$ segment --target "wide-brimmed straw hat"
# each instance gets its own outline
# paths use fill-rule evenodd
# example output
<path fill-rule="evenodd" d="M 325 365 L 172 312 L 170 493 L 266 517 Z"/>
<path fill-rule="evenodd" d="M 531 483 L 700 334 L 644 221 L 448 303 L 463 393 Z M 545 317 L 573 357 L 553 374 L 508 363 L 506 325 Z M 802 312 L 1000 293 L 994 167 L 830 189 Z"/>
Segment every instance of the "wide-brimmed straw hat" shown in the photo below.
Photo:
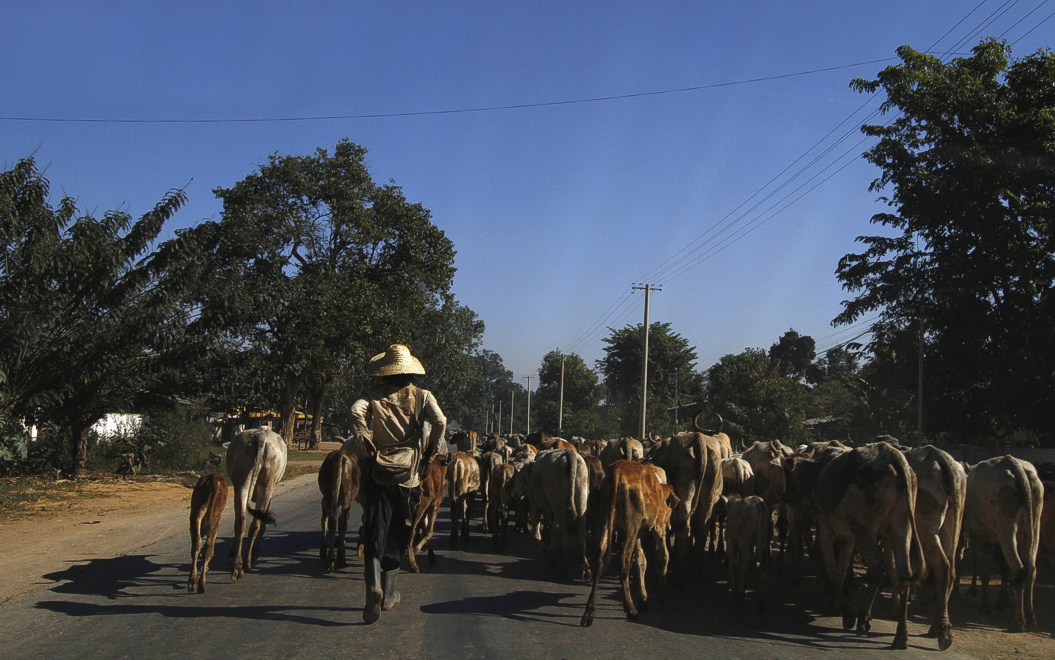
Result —
<path fill-rule="evenodd" d="M 392 344 L 386 351 L 375 356 L 371 359 L 368 368 L 369 376 L 388 376 L 406 374 L 425 374 L 425 370 L 419 360 L 412 356 L 408 347 L 401 344 Z"/>

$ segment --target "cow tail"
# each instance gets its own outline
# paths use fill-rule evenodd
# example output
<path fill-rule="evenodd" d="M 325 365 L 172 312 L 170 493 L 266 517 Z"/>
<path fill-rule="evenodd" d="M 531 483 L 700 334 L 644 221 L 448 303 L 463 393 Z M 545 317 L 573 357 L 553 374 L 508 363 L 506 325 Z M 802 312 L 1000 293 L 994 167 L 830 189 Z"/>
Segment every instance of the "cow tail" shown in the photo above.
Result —
<path fill-rule="evenodd" d="M 910 552 L 909 556 L 910 564 L 907 568 L 909 572 L 909 583 L 914 584 L 920 584 L 926 575 L 927 567 L 915 520 L 916 498 L 916 490 L 913 483 L 914 473 L 903 455 L 898 450 L 894 450 L 898 460 L 894 461 L 898 475 L 899 485 L 905 490 L 910 532 Z"/>
<path fill-rule="evenodd" d="M 702 493 L 702 486 L 705 478 L 708 465 L 708 457 L 706 443 L 703 438 L 703 434 L 696 434 L 694 444 L 694 449 L 696 453 L 696 482 L 697 486 L 694 490 L 692 506 L 691 511 L 695 512 Z"/>
<path fill-rule="evenodd" d="M 1032 561 L 1023 561 L 1026 570 L 1020 571 L 1018 576 L 1014 576 L 1011 580 L 1012 585 L 1021 586 L 1026 578 L 1028 571 L 1032 568 L 1030 564 L 1035 564 L 1036 548 L 1038 544 L 1039 524 L 1039 516 L 1034 515 L 1034 506 L 1040 506 L 1034 501 L 1033 492 L 1030 482 L 1025 470 L 1021 465 L 1016 465 L 1013 472 L 1016 486 L 1021 504 L 1025 509 L 1026 525 L 1025 546 L 1027 552 L 1023 553 L 1020 545 L 1018 552 L 1021 559 L 1025 553 L 1027 558 L 1032 557 Z"/>
<path fill-rule="evenodd" d="M 338 458 L 336 474 L 334 480 L 334 488 L 329 510 L 330 528 L 334 530 L 340 515 L 340 503 L 344 466 L 348 459 L 341 453 Z"/>
<path fill-rule="evenodd" d="M 247 508 L 247 512 L 255 518 L 266 524 L 276 525 L 276 521 L 272 514 L 268 510 L 260 511 L 252 508 L 251 506 L 255 488 L 262 465 L 269 451 L 269 445 L 261 442 L 260 434 L 254 434 L 253 438 L 254 456 L 254 461 L 250 473 L 248 485 Z"/>

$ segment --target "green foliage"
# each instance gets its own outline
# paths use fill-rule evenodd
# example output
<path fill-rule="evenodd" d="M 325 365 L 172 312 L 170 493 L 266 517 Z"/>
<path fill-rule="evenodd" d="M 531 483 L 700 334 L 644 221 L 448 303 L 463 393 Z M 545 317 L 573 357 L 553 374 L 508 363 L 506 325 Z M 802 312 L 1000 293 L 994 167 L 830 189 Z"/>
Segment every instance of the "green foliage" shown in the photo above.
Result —
<path fill-rule="evenodd" d="M 154 383 L 159 374 L 158 357 L 181 327 L 182 296 L 191 275 L 188 266 L 197 260 L 194 242 L 178 237 L 153 250 L 153 244 L 165 224 L 186 200 L 183 191 L 171 191 L 150 211 L 135 221 L 125 211 L 109 211 L 100 218 L 79 214 L 72 199 L 65 196 L 55 208 L 49 202 L 49 183 L 38 171 L 31 157 L 0 174 L 0 369 L 7 375 L 2 412 L 31 423 L 55 423 L 71 432 L 75 472 L 83 466 L 87 449 L 85 431 L 104 414 L 126 407 L 136 395 Z"/>
<path fill-rule="evenodd" d="M 770 359 L 781 374 L 796 380 L 803 378 L 816 356 L 814 339 L 809 336 L 802 336 L 793 329 L 789 329 L 780 339 L 777 343 L 772 345 L 768 354 Z"/>
<path fill-rule="evenodd" d="M 849 324 L 876 310 L 881 316 L 871 348 L 876 357 L 869 374 L 877 380 L 872 390 L 887 396 L 875 413 L 881 418 L 899 418 L 914 396 L 916 351 L 906 346 L 921 321 L 926 329 L 926 425 L 932 432 L 946 430 L 965 440 L 991 438 L 993 434 L 1025 428 L 1051 440 L 1055 405 L 1055 339 L 1050 331 L 1055 316 L 1055 55 L 1042 51 L 1012 62 L 1007 45 L 987 40 L 973 49 L 973 55 L 946 62 L 904 46 L 897 51 L 903 63 L 885 68 L 874 81 L 855 80 L 853 86 L 861 92 L 885 91 L 884 111 L 900 110 L 888 124 L 863 126 L 864 132 L 880 139 L 864 156 L 882 170 L 871 190 L 882 191 L 891 211 L 873 216 L 872 222 L 890 229 L 893 234 L 859 237 L 867 250 L 843 257 L 836 272 L 841 283 L 857 297 L 846 301 L 836 323 Z"/>
<path fill-rule="evenodd" d="M 650 324 L 647 412 L 647 432 L 668 435 L 673 431 L 673 415 L 669 410 L 678 402 L 700 401 L 694 396 L 701 391 L 702 378 L 694 370 L 696 352 L 686 339 L 670 329 L 670 323 L 657 323 Z M 603 377 L 608 403 L 613 404 L 620 414 L 619 427 L 623 435 L 636 436 L 640 429 L 641 380 L 643 323 L 614 330 L 605 339 L 605 357 L 597 361 L 597 366 Z"/>
<path fill-rule="evenodd" d="M 538 387 L 535 393 L 534 403 L 537 407 L 537 427 L 555 433 L 560 432 L 567 436 L 575 435 L 597 439 L 602 431 L 597 408 L 604 396 L 604 387 L 599 384 L 597 376 L 577 354 L 562 355 L 557 349 L 544 355 L 539 374 Z M 561 378 L 562 356 L 564 361 L 563 416 L 561 420 Z"/>
<path fill-rule="evenodd" d="M 395 342 L 407 343 L 428 368 L 427 386 L 451 389 L 449 398 L 437 391 L 441 404 L 459 410 L 468 404 L 462 387 L 470 355 L 484 329 L 473 313 L 453 301 L 449 291 L 455 270 L 453 244 L 432 222 L 428 209 L 407 201 L 398 185 L 375 185 L 365 164 L 366 149 L 342 139 L 331 154 L 321 148 L 309 156 L 271 156 L 263 166 L 232 187 L 215 189 L 224 204 L 222 219 L 196 227 L 194 233 L 214 249 L 203 270 L 188 352 L 196 351 L 214 402 L 220 407 L 277 408 L 288 416 L 307 390 L 318 405 L 327 396 L 343 401 L 366 388 L 363 367 L 370 357 Z"/>
<path fill-rule="evenodd" d="M 807 439 L 807 431 L 805 423 L 808 401 L 805 386 L 783 374 L 763 349 L 748 349 L 738 355 L 726 355 L 707 371 L 707 401 L 712 410 L 721 415 L 726 422 L 726 433 L 746 443 L 778 439 L 787 444 L 796 445 Z"/>

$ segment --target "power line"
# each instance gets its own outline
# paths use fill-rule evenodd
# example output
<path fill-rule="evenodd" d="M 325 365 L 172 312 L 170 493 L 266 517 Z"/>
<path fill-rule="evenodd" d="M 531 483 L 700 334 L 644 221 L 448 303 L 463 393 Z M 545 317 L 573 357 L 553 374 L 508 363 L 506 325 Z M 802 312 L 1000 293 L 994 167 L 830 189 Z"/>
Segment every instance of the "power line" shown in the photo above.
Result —
<path fill-rule="evenodd" d="M 0 117 L 0 120 L 31 122 L 125 124 L 199 124 L 296 122 L 393 118 L 477 113 L 574 105 L 678 94 L 806 76 L 891 61 L 896 58 L 883 58 L 874 60 L 814 69 L 797 72 L 678 88 L 574 99 L 540 102 L 449 109 L 379 113 L 259 118 L 222 118 L 214 119 L 194 118 L 190 119 L 84 118 L 71 117 L 61 118 L 18 116 Z"/>

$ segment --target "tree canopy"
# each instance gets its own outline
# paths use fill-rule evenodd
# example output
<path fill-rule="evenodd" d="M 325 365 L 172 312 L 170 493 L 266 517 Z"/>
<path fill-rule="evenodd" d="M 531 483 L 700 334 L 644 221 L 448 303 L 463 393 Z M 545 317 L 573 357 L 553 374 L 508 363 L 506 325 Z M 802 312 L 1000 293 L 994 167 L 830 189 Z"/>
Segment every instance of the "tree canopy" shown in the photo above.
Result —
<path fill-rule="evenodd" d="M 455 304 L 449 293 L 455 269 L 453 243 L 431 221 L 431 214 L 422 205 L 408 202 L 396 184 L 375 185 L 365 165 L 366 149 L 342 139 L 331 154 L 320 147 L 312 156 L 275 155 L 233 187 L 215 189 L 224 206 L 221 220 L 200 225 L 195 232 L 211 238 L 215 249 L 197 299 L 199 313 L 194 324 L 200 338 L 210 338 L 208 354 L 217 365 L 213 372 L 238 374 L 215 394 L 230 406 L 278 405 L 284 420 L 291 420 L 295 405 L 308 393 L 318 412 L 329 389 L 338 381 L 362 390 L 362 364 L 391 343 L 407 343 L 429 368 L 429 378 L 444 380 L 443 372 L 457 369 L 459 358 L 473 349 L 483 329 L 472 312 Z M 290 440 L 293 428 L 286 423 L 283 434 Z"/>
<path fill-rule="evenodd" d="M 882 170 L 871 187 L 892 210 L 874 215 L 871 223 L 886 227 L 892 233 L 858 238 L 867 250 L 841 258 L 837 278 L 855 297 L 846 301 L 836 324 L 849 324 L 876 310 L 880 314 L 872 350 L 887 356 L 875 366 L 883 369 L 889 359 L 915 360 L 919 352 L 876 347 L 879 341 L 896 340 L 902 348 L 922 322 L 925 332 L 926 429 L 952 431 L 958 439 L 988 439 L 996 433 L 1027 429 L 1050 439 L 1055 415 L 1055 338 L 1050 331 L 1055 319 L 1055 139 L 1055 55 L 1043 51 L 1012 61 L 1008 45 L 988 39 L 973 49 L 972 55 L 947 62 L 904 46 L 897 51 L 902 63 L 885 68 L 875 80 L 854 80 L 853 87 L 862 92 L 885 91 L 884 112 L 899 111 L 887 124 L 863 126 L 864 132 L 879 139 L 864 157 Z M 898 386 L 911 398 L 916 387 L 914 374 Z"/>
<path fill-rule="evenodd" d="M 72 198 L 64 196 L 55 207 L 49 201 L 50 185 L 30 157 L 0 175 L 0 369 L 6 376 L 1 414 L 33 423 L 54 423 L 70 433 L 73 474 L 83 469 L 87 450 L 86 431 L 106 413 L 125 410 L 139 394 L 156 383 L 161 372 L 159 358 L 182 333 L 184 300 L 201 250 L 187 233 L 154 247 L 162 228 L 186 200 L 183 190 L 172 190 L 151 210 L 136 221 L 124 210 L 109 211 L 99 218 L 79 212 Z"/>
<path fill-rule="evenodd" d="M 702 386 L 702 376 L 693 369 L 697 356 L 694 347 L 689 345 L 688 340 L 671 330 L 671 323 L 650 323 L 647 413 L 647 431 L 667 435 L 674 431 L 674 416 L 670 409 L 677 403 L 694 401 Z M 624 435 L 636 436 L 640 427 L 640 415 L 643 323 L 610 330 L 610 336 L 603 338 L 605 357 L 597 361 L 597 367 L 602 375 L 607 399 L 622 415 L 619 421 L 619 428 Z"/>
<path fill-rule="evenodd" d="M 559 350 L 552 350 L 544 356 L 539 372 L 538 388 L 535 393 L 537 404 L 537 423 L 540 428 L 556 433 L 562 432 L 566 435 L 576 435 L 597 439 L 603 433 L 597 408 L 604 396 L 604 387 L 600 384 L 596 375 L 579 355 L 572 353 L 564 356 Z M 562 360 L 563 364 L 563 419 L 561 419 L 561 378 Z"/>

